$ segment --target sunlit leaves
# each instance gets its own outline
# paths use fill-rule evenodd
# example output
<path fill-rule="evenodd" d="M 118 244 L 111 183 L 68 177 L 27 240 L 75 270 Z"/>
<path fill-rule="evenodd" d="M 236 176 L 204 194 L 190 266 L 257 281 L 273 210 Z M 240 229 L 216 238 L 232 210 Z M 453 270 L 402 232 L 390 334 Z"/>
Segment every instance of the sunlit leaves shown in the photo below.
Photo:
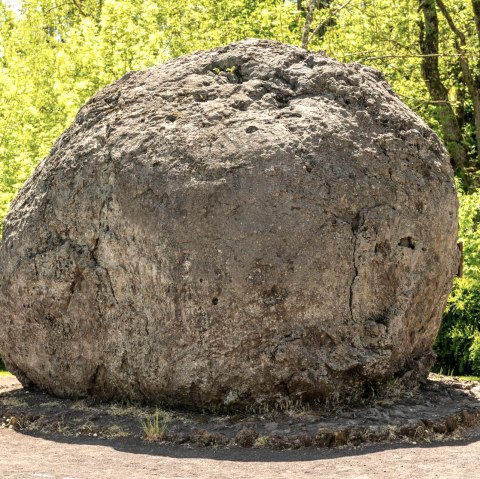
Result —
<path fill-rule="evenodd" d="M 52 0 L 23 0 L 20 17 L 0 1 L 0 221 L 5 216 L 9 202 L 35 166 L 48 152 L 56 138 L 70 124 L 81 105 L 99 89 L 131 70 L 146 68 L 170 58 L 197 50 L 210 48 L 248 37 L 266 37 L 293 43 L 299 43 L 302 18 L 294 2 L 278 0 L 266 0 L 259 2 L 251 0 L 206 0 L 181 2 L 162 0 L 79 0 L 68 2 Z"/>

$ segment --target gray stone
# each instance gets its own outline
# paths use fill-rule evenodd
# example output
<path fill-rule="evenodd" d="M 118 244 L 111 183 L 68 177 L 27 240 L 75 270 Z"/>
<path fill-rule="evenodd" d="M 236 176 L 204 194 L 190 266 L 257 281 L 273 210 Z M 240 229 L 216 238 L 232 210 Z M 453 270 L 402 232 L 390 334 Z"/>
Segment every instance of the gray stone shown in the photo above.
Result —
<path fill-rule="evenodd" d="M 449 158 L 435 134 L 399 100 L 378 72 L 358 64 L 344 65 L 323 55 L 266 40 L 249 40 L 179 58 L 145 71 L 130 73 L 97 94 L 85 105 L 19 193 L 6 220 L 0 254 L 0 350 L 8 366 L 23 381 L 62 396 L 117 397 L 198 408 L 240 408 L 285 397 L 344 402 L 390 378 L 414 371 L 414 377 L 425 375 L 433 359 L 431 348 L 457 265 L 457 200 Z"/>

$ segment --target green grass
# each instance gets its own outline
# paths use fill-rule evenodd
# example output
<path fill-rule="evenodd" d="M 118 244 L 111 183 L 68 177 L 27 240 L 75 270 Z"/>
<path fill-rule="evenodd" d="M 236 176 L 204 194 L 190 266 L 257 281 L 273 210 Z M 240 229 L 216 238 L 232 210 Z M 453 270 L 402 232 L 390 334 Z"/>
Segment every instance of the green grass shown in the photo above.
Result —
<path fill-rule="evenodd" d="M 150 417 L 144 418 L 142 422 L 142 428 L 146 438 L 151 441 L 161 441 L 165 439 L 167 435 L 168 429 L 168 425 L 171 419 L 171 413 L 157 409 L 154 415 Z"/>
<path fill-rule="evenodd" d="M 459 379 L 463 381 L 480 381 L 480 376 L 458 376 Z"/>
<path fill-rule="evenodd" d="M 0 376 L 12 376 L 12 374 L 8 371 L 6 369 L 1 356 L 0 357 Z"/>

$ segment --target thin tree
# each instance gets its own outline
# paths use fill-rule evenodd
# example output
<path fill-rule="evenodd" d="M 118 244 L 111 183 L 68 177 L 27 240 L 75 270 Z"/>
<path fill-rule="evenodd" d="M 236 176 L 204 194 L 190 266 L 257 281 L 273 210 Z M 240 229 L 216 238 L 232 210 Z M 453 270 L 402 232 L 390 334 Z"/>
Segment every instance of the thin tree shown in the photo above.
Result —
<path fill-rule="evenodd" d="M 420 30 L 419 43 L 422 54 L 421 67 L 421 73 L 431 99 L 436 104 L 436 115 L 442 131 L 445 145 L 451 158 L 451 164 L 456 172 L 460 172 L 465 166 L 467 162 L 467 154 L 461 128 L 457 117 L 448 97 L 448 91 L 442 80 L 439 65 L 439 25 L 436 7 L 436 0 L 419 0 L 419 7 L 422 17 L 419 23 Z"/>

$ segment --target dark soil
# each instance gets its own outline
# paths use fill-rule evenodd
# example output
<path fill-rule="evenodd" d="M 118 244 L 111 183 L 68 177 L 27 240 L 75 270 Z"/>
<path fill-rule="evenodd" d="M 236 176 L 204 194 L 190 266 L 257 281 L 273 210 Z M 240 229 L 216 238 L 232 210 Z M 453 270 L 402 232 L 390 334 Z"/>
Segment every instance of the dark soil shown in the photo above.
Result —
<path fill-rule="evenodd" d="M 236 446 L 273 449 L 324 448 L 372 443 L 405 442 L 426 442 L 463 437 L 480 422 L 480 382 L 467 382 L 443 376 L 431 374 L 428 380 L 415 391 L 409 391 L 394 383 L 387 395 L 381 399 L 371 398 L 360 407 L 343 406 L 332 404 L 321 409 L 310 409 L 291 403 L 278 404 L 277 409 L 238 415 L 217 415 L 168 410 L 114 403 L 99 403 L 88 400 L 59 399 L 40 391 L 23 388 L 14 377 L 0 377 L 0 428 L 8 428 L 43 437 L 97 438 L 112 439 L 130 444 L 152 442 L 201 446 Z"/>

